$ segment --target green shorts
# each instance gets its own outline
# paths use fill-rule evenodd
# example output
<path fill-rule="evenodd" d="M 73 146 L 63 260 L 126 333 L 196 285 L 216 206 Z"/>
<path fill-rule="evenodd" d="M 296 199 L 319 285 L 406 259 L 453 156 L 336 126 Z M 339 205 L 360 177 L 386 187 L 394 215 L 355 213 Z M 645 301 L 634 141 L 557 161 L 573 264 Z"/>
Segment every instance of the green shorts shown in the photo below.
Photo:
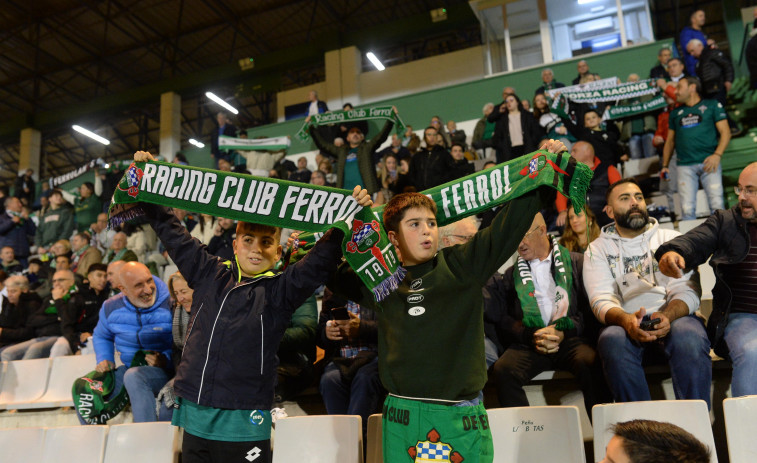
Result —
<path fill-rule="evenodd" d="M 404 462 L 432 462 L 447 461 L 457 463 L 464 460 L 465 463 L 491 463 L 493 459 L 493 444 L 486 411 L 483 405 L 460 407 L 425 403 L 420 401 L 404 399 L 389 395 L 385 401 L 383 412 L 383 449 L 384 461 L 395 463 Z"/>

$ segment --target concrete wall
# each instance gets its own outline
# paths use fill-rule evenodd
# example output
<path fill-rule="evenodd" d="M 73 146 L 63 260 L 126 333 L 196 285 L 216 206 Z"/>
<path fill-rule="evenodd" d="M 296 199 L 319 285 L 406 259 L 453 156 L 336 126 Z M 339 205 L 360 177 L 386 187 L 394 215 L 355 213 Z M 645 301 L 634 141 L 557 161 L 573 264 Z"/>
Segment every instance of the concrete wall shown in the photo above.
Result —
<path fill-rule="evenodd" d="M 368 103 L 395 98 L 428 90 L 432 88 L 439 88 L 484 78 L 484 51 L 482 46 L 470 48 L 386 68 L 383 72 L 376 70 L 362 73 L 359 77 L 362 103 Z"/>

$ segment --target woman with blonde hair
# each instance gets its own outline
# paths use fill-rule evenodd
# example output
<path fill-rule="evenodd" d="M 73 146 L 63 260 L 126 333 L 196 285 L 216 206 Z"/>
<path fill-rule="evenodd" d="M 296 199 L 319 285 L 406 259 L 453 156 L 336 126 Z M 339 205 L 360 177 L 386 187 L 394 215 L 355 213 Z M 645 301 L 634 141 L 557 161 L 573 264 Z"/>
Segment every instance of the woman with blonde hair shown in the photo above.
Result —
<path fill-rule="evenodd" d="M 588 248 L 588 244 L 600 236 L 600 230 L 596 218 L 593 212 L 587 206 L 581 213 L 576 214 L 571 204 L 568 202 L 568 220 L 565 225 L 564 231 L 559 243 L 570 251 L 582 253 Z"/>

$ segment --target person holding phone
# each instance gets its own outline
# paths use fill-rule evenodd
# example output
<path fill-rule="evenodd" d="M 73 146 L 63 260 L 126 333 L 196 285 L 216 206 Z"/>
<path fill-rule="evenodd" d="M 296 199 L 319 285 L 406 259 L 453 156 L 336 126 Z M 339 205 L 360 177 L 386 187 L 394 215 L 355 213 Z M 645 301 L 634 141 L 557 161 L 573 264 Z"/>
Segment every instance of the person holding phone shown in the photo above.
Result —
<path fill-rule="evenodd" d="M 320 381 L 320 391 L 329 414 L 360 415 L 365 429 L 370 415 L 380 410 L 380 405 L 385 397 L 378 372 L 377 348 L 378 330 L 374 311 L 332 294 L 327 289 L 323 302 L 319 320 L 316 342 L 325 352 L 326 366 Z"/>
<path fill-rule="evenodd" d="M 710 405 L 710 387 L 712 373 L 709 342 L 702 321 L 693 314 L 699 306 L 701 292 L 697 275 L 691 270 L 676 278 L 666 276 L 660 270 L 653 255 L 659 246 L 681 234 L 673 230 L 659 228 L 657 221 L 649 217 L 641 189 L 633 179 L 623 179 L 611 185 L 607 192 L 607 214 L 614 222 L 603 227 L 600 237 L 591 243 L 584 256 L 583 279 L 593 312 L 604 326 L 600 333 L 597 346 L 607 382 L 617 402 L 652 400 L 643 369 L 644 361 L 657 359 L 670 365 L 676 399 L 701 399 Z"/>

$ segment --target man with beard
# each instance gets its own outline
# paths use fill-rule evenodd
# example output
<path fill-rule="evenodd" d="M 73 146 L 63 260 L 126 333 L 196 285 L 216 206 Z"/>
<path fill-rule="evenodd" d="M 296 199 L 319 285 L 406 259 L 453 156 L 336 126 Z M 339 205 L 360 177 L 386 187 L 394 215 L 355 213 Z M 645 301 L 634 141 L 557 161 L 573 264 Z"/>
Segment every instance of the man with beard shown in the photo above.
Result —
<path fill-rule="evenodd" d="M 652 400 L 643 369 L 645 361 L 656 359 L 669 362 L 676 399 L 701 399 L 710 404 L 711 365 L 710 346 L 702 321 L 694 315 L 700 303 L 700 291 L 697 278 L 691 270 L 677 278 L 665 276 L 659 269 L 653 254 L 660 245 L 681 234 L 673 230 L 659 228 L 657 221 L 649 217 L 641 190 L 633 179 L 624 179 L 611 185 L 607 192 L 607 214 L 614 222 L 603 227 L 600 237 L 591 243 L 584 256 L 583 278 L 594 314 L 605 327 L 600 332 L 597 349 L 602 360 L 606 378 L 617 402 Z"/>
<path fill-rule="evenodd" d="M 738 195 L 739 203 L 728 210 L 718 210 L 701 225 L 661 246 L 655 254 L 663 274 L 676 278 L 688 269 L 696 268 L 706 262 L 708 258 L 716 276 L 716 284 L 713 290 L 713 311 L 708 322 L 708 335 L 718 355 L 731 357 L 733 364 L 732 393 L 733 397 L 757 394 L 757 300 L 754 295 L 757 291 L 757 162 L 749 164 L 741 173 L 735 191 Z"/>
<path fill-rule="evenodd" d="M 98 322 L 92 333 L 97 362 L 96 371 L 101 372 L 115 370 L 115 391 L 119 391 L 124 384 L 130 400 L 134 422 L 145 422 L 170 420 L 172 409 L 160 408 L 161 415 L 157 415 L 155 398 L 161 389 L 171 377 L 173 372 L 171 359 L 173 342 L 172 331 L 172 317 L 168 287 L 162 280 L 153 276 L 144 264 L 137 262 L 128 262 L 121 267 L 118 277 L 114 279 L 122 293 L 105 300 L 100 310 Z M 118 350 L 123 365 L 115 368 L 114 350 Z M 132 362 L 139 352 L 144 352 L 144 362 Z"/>

